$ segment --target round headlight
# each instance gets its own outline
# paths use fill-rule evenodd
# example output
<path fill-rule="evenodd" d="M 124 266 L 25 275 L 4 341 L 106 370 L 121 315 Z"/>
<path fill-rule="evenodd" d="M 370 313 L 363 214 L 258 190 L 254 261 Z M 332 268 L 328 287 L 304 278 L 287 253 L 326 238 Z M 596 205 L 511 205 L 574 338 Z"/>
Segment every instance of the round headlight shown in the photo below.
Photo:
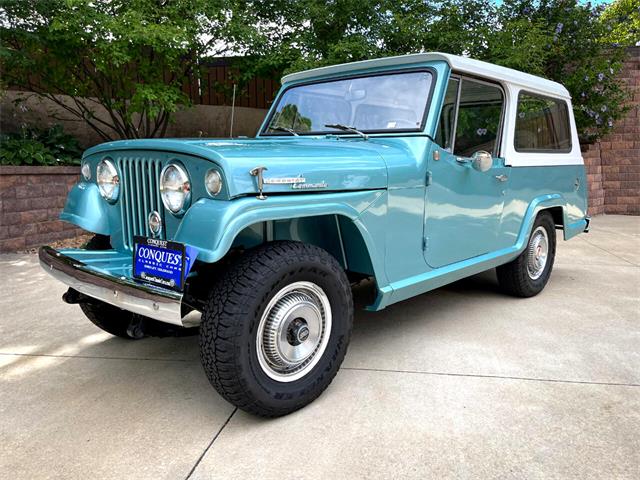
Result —
<path fill-rule="evenodd" d="M 112 161 L 108 159 L 103 159 L 98 165 L 96 178 L 100 193 L 104 199 L 110 202 L 115 202 L 119 193 L 119 176 L 116 168 Z"/>
<path fill-rule="evenodd" d="M 87 162 L 83 162 L 81 168 L 81 173 L 83 177 L 87 181 L 91 179 L 91 170 L 89 165 Z"/>
<path fill-rule="evenodd" d="M 160 188 L 162 200 L 166 208 L 176 215 L 183 212 L 190 199 L 191 192 L 191 188 L 188 176 L 185 170 L 179 164 L 168 164 L 162 171 L 160 177 Z"/>
<path fill-rule="evenodd" d="M 211 196 L 215 196 L 219 194 L 222 188 L 222 181 L 220 173 L 214 169 L 210 169 L 205 176 L 205 186 L 208 192 Z"/>

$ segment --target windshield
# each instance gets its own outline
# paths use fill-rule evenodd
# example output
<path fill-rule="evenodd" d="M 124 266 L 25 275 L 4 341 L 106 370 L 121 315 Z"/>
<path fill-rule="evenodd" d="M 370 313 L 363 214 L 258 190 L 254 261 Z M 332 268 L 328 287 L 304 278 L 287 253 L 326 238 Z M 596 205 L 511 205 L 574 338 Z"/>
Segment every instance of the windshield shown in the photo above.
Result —
<path fill-rule="evenodd" d="M 422 127 L 432 80 L 431 73 L 424 71 L 415 72 L 384 74 L 296 86 L 286 90 L 277 103 L 268 125 L 263 132 L 269 135 L 282 135 L 332 133 L 350 133 L 326 125 L 348 126 L 361 132 L 419 131 Z"/>

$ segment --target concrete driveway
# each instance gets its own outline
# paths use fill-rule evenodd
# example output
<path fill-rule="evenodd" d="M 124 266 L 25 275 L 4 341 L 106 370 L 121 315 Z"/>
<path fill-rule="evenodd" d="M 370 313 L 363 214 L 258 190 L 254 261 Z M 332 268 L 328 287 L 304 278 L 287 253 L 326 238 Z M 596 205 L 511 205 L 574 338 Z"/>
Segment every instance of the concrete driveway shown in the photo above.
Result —
<path fill-rule="evenodd" d="M 199 479 L 440 478 L 640 478 L 640 217 L 595 217 L 591 233 L 559 245 L 554 273 L 544 293 L 526 301 L 500 295 L 492 271 L 374 313 L 357 312 L 352 342 L 344 365 L 329 389 L 312 405 L 283 419 L 263 420 L 233 409 L 210 386 L 198 362 L 197 337 L 123 341 L 103 333 L 85 319 L 77 306 L 65 305 L 59 298 L 66 289 L 40 270 L 35 255 L 0 255 L 0 479 L 71 478 Z"/>

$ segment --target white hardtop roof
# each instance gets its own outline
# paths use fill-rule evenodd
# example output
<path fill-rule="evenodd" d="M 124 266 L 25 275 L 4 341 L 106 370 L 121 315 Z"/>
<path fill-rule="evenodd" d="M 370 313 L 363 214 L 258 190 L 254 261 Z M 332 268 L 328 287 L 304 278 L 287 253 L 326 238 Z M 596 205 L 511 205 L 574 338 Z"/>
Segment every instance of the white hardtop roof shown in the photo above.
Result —
<path fill-rule="evenodd" d="M 399 66 L 409 66 L 413 64 L 439 60 L 446 61 L 454 72 L 463 73 L 514 84 L 523 87 L 561 97 L 570 98 L 570 94 L 564 86 L 556 82 L 512 69 L 465 57 L 437 52 L 428 52 L 361 61 L 318 68 L 286 75 L 282 79 L 282 84 L 316 78 L 321 76 L 342 74 L 354 71 L 380 67 Z"/>

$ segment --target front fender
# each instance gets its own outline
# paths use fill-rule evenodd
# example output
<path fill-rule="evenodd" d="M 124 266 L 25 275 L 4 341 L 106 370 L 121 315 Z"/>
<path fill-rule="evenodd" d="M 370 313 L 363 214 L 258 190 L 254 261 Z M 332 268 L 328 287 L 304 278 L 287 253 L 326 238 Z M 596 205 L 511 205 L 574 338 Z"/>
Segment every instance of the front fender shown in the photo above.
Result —
<path fill-rule="evenodd" d="M 221 201 L 209 199 L 201 199 L 192 205 L 185 215 L 175 235 L 175 240 L 199 248 L 198 260 L 210 263 L 220 260 L 229 250 L 236 236 L 245 228 L 257 222 L 332 214 L 342 215 L 355 220 L 374 202 L 383 195 L 384 189 L 341 193 L 281 195 L 272 195 L 266 200 L 260 200 L 254 197 L 244 197 L 230 201 Z M 362 222 L 356 222 L 372 257 L 376 254 L 375 242 Z"/>
<path fill-rule="evenodd" d="M 81 182 L 76 184 L 68 194 L 64 209 L 60 215 L 60 219 L 76 225 L 88 231 L 109 236 L 110 232 L 108 218 L 105 202 L 101 196 L 97 185 L 92 183 Z"/>

